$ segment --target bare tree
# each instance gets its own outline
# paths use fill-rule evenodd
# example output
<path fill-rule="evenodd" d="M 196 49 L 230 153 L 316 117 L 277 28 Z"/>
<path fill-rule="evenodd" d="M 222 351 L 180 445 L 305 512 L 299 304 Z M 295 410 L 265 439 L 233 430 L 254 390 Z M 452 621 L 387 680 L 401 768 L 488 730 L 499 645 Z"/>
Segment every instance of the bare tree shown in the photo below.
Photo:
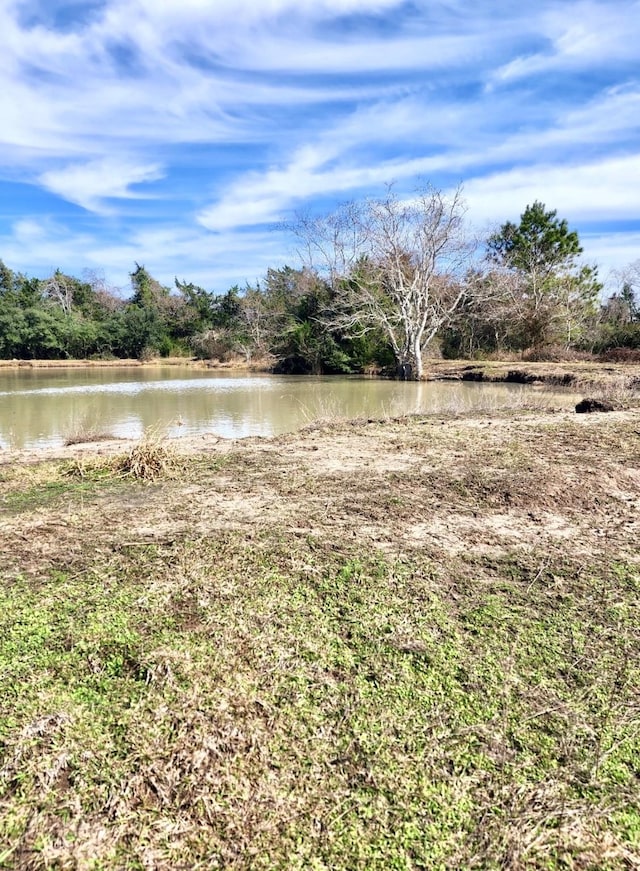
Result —
<path fill-rule="evenodd" d="M 423 351 L 439 330 L 447 324 L 465 294 L 465 284 L 458 279 L 472 252 L 464 231 L 463 221 L 465 210 L 459 189 L 449 198 L 431 187 L 418 191 L 411 199 L 402 200 L 390 189 L 384 198 L 353 202 L 324 217 L 313 219 L 300 218 L 292 229 L 301 243 L 300 255 L 306 268 L 319 272 L 328 282 L 334 293 L 334 305 L 330 315 L 330 325 L 352 335 L 361 335 L 370 330 L 382 330 L 390 344 L 403 377 L 423 379 Z"/>
<path fill-rule="evenodd" d="M 121 288 L 108 284 L 103 274 L 92 269 L 86 268 L 82 271 L 83 282 L 91 288 L 91 291 L 100 309 L 107 313 L 112 313 L 120 309 L 124 306 L 124 301 Z"/>
<path fill-rule="evenodd" d="M 636 297 L 640 297 L 640 259 L 637 259 L 628 265 L 622 272 L 620 276 L 622 281 L 622 286 L 631 301 L 632 307 L 637 307 Z"/>
<path fill-rule="evenodd" d="M 612 294 L 601 308 L 600 315 L 604 321 L 615 325 L 618 329 L 622 326 L 640 321 L 640 258 L 621 269 L 611 271 L 611 278 L 617 281 L 620 289 Z"/>
<path fill-rule="evenodd" d="M 72 308 L 74 297 L 74 292 L 78 283 L 77 280 L 63 274 L 60 270 L 56 270 L 54 274 L 43 282 L 42 286 L 45 296 L 60 305 L 65 315 L 69 315 Z"/>
<path fill-rule="evenodd" d="M 240 300 L 241 310 L 241 319 L 247 340 L 238 342 L 240 348 L 248 363 L 254 354 L 261 358 L 268 359 L 271 355 L 270 348 L 274 333 L 274 315 L 269 309 L 262 292 L 258 288 L 247 287 Z"/>

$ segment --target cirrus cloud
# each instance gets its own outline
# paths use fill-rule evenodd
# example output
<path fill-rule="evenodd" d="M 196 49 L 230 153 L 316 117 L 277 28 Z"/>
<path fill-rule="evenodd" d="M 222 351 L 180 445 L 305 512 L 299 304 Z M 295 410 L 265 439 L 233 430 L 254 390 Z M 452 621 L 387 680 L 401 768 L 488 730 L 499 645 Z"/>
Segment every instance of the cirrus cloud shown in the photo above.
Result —
<path fill-rule="evenodd" d="M 640 20 L 639 0 L 617 0 L 615 13 L 605 0 L 542 0 L 533 8 L 497 0 L 470 5 L 454 0 L 420 4 L 399 0 L 169 0 L 0 0 L 3 26 L 0 30 L 0 230 L 1 254 L 14 268 L 79 270 L 103 257 L 116 283 L 125 283 L 133 260 L 142 260 L 168 284 L 176 271 L 189 278 L 190 269 L 216 280 L 253 281 L 268 264 L 282 262 L 290 248 L 288 239 L 268 231 L 299 209 L 321 211 L 341 200 L 380 193 L 385 182 L 395 181 L 400 194 L 427 180 L 446 190 L 463 182 L 474 224 L 516 217 L 530 200 L 541 199 L 575 224 L 595 253 L 627 255 L 640 225 L 637 201 L 640 128 L 640 82 L 636 59 Z M 207 258 L 217 258 L 224 267 L 207 266 Z M 172 247 L 180 267 L 170 264 Z"/>

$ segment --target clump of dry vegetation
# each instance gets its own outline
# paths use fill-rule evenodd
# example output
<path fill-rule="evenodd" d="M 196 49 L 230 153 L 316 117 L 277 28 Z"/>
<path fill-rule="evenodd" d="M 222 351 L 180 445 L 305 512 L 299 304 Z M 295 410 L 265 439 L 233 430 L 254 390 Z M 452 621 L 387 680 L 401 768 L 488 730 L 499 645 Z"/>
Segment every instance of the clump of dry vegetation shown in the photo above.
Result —
<path fill-rule="evenodd" d="M 65 467 L 65 472 L 68 476 L 81 478 L 94 477 L 112 477 L 129 478 L 140 481 L 154 481 L 160 478 L 172 478 L 184 468 L 184 461 L 170 444 L 164 444 L 156 437 L 147 437 L 136 444 L 126 452 L 110 456 L 90 457 L 83 456 L 72 459 Z"/>
<path fill-rule="evenodd" d="M 183 465 L 174 449 L 156 439 L 146 439 L 135 445 L 129 452 L 115 459 L 112 467 L 114 472 L 139 480 L 155 480 L 161 477 L 175 475 Z"/>
<path fill-rule="evenodd" d="M 71 433 L 64 439 L 64 445 L 67 447 L 83 444 L 97 443 L 116 440 L 116 436 L 111 433 L 104 431 L 91 429 L 87 430 L 81 429 Z"/>
<path fill-rule="evenodd" d="M 15 468 L 0 484 L 6 546 L 0 556 L 0 666 L 5 687 L 0 707 L 0 868 L 31 869 L 347 869 L 628 869 L 640 867 L 640 562 L 637 549 L 640 511 L 640 420 L 638 411 L 588 415 L 512 410 L 357 422 L 276 438 L 215 445 L 195 462 L 182 461 L 179 475 L 147 456 L 129 467 L 161 469 L 152 488 L 140 488 L 137 475 L 118 473 L 107 491 L 99 474 L 65 477 L 60 463 L 40 467 L 38 501 L 5 501 L 15 490 Z"/>

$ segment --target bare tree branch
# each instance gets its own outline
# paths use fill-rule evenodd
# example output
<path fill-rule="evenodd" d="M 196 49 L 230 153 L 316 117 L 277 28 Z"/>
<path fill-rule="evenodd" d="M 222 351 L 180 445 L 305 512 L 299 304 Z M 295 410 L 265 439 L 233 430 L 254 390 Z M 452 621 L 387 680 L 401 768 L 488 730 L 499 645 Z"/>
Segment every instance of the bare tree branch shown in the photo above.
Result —
<path fill-rule="evenodd" d="M 361 335 L 371 329 L 381 329 L 389 340 L 399 367 L 416 379 L 423 378 L 423 350 L 439 329 L 447 323 L 465 295 L 465 284 L 460 280 L 473 249 L 464 232 L 464 206 L 459 189 L 449 198 L 433 188 L 420 189 L 411 199 L 402 200 L 390 189 L 384 198 L 348 203 L 333 213 L 319 218 L 300 218 L 292 229 L 300 241 L 299 254 L 304 265 L 323 276 L 334 292 L 335 303 L 326 320 L 329 324 L 351 335 Z"/>

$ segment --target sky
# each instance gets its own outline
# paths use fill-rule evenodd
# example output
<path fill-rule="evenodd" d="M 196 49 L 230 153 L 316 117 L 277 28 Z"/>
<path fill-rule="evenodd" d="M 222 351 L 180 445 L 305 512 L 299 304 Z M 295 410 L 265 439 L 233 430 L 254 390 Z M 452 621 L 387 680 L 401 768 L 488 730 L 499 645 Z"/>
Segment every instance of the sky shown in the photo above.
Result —
<path fill-rule="evenodd" d="M 613 272 L 640 258 L 640 0 L 538 0 L 534 3 L 491 0 L 0 0 L 0 256 L 11 269 L 44 278 L 57 268 L 79 277 L 86 270 L 128 293 L 130 273 L 138 262 L 168 287 L 178 277 L 217 292 L 259 281 L 269 267 L 298 266 L 294 242 L 283 226 L 301 213 L 324 214 L 345 201 L 383 195 L 390 182 L 401 197 L 429 184 L 447 194 L 461 185 L 470 231 L 483 237 L 539 199 L 579 232 L 586 263 L 598 263 L 601 277 L 615 283 Z"/>

